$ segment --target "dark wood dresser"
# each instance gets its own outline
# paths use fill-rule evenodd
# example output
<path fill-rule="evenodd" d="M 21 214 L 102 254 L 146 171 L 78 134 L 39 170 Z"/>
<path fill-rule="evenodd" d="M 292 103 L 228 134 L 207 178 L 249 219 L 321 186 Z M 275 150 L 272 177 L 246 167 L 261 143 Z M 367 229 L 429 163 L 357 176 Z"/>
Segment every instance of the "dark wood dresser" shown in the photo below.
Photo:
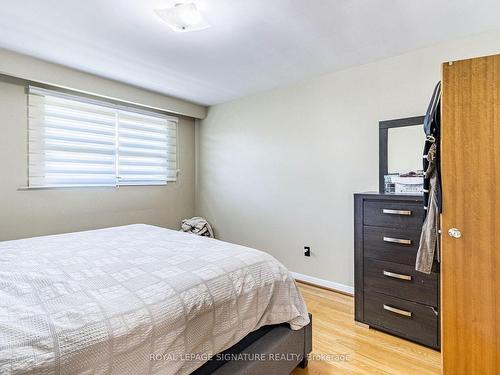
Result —
<path fill-rule="evenodd" d="M 355 320 L 369 326 L 436 349 L 440 349 L 439 320 L 439 265 L 435 263 L 432 274 L 428 275 L 415 271 L 415 264 L 424 213 L 421 196 L 415 196 L 373 193 L 354 194 L 355 242 Z"/>

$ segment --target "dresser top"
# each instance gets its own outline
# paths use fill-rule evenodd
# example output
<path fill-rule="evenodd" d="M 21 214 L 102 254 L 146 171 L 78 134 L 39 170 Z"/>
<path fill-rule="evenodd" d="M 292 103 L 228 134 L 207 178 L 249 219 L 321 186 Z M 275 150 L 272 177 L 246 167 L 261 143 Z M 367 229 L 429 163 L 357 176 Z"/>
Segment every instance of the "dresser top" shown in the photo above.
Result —
<path fill-rule="evenodd" d="M 411 200 L 422 201 L 423 199 L 423 195 L 403 194 L 388 193 L 372 192 L 362 192 L 360 193 L 354 193 L 354 196 L 357 197 L 374 199 L 389 200 Z"/>

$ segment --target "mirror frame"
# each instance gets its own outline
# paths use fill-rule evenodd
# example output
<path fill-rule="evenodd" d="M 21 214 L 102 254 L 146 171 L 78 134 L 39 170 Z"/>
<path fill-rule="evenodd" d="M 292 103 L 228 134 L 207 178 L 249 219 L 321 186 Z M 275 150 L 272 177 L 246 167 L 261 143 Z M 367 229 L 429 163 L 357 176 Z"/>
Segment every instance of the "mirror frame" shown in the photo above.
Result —
<path fill-rule="evenodd" d="M 388 129 L 393 128 L 420 125 L 424 123 L 425 116 L 417 116 L 413 117 L 403 118 L 390 120 L 380 121 L 379 124 L 379 192 L 384 194 L 384 176 L 388 174 Z"/>

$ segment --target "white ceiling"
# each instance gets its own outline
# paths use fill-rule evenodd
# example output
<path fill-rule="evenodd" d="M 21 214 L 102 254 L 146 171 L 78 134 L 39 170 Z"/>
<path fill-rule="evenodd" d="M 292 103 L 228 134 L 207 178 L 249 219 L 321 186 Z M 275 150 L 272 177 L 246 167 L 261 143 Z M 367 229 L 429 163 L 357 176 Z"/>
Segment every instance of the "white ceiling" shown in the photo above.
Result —
<path fill-rule="evenodd" d="M 500 1 L 494 0 L 196 0 L 212 27 L 206 30 L 189 33 L 174 33 L 152 11 L 170 4 L 171 0 L 0 0 L 0 46 L 95 74 L 203 104 L 210 105 L 301 80 L 305 78 L 399 54 L 444 40 L 500 27 Z"/>

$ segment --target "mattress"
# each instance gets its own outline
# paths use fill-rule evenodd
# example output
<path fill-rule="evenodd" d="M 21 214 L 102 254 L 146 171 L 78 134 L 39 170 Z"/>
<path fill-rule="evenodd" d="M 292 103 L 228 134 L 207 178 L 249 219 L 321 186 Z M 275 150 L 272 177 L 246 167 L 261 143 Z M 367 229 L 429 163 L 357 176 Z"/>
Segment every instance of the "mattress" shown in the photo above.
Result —
<path fill-rule="evenodd" d="M 299 329 L 310 323 L 306 307 L 293 279 L 285 267 L 265 252 L 212 239 L 146 225 L 139 224 L 99 230 L 0 242 L 0 374 L 189 374 L 208 360 L 211 356 L 232 346 L 251 332 L 267 325 L 288 323 L 292 329 Z"/>

